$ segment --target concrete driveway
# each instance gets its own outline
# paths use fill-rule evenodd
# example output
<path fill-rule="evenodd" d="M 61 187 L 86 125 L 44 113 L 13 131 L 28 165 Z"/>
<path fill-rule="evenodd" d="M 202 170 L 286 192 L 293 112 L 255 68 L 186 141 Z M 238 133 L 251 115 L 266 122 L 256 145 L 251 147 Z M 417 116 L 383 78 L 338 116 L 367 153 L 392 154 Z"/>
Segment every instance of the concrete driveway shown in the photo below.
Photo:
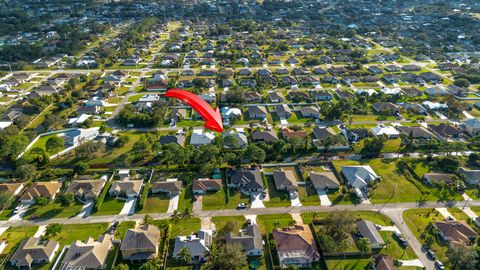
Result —
<path fill-rule="evenodd" d="M 203 195 L 197 195 L 197 198 L 195 202 L 194 200 L 193 207 L 193 212 L 198 212 L 202 210 Z M 183 210 L 182 208 L 181 210 Z"/>
<path fill-rule="evenodd" d="M 168 213 L 173 213 L 176 209 L 177 211 L 179 199 L 179 195 L 175 195 L 170 197 L 169 206 L 167 212 Z"/>
<path fill-rule="evenodd" d="M 138 198 L 128 198 L 125 203 L 120 213 L 120 215 L 133 215 L 135 212 L 136 205 L 137 199 Z"/>
<path fill-rule="evenodd" d="M 251 196 L 251 208 L 265 208 L 265 206 L 261 198 L 261 193 L 252 193 Z"/>
<path fill-rule="evenodd" d="M 81 218 L 85 218 L 89 216 L 90 216 L 92 210 L 94 205 L 94 202 L 92 201 L 90 201 L 83 206 L 81 212 L 75 217 Z"/>
<path fill-rule="evenodd" d="M 317 193 L 319 197 L 320 201 L 320 204 L 323 206 L 328 206 L 332 205 L 331 201 L 329 199 L 327 194 L 325 190 L 321 189 L 317 189 Z"/>

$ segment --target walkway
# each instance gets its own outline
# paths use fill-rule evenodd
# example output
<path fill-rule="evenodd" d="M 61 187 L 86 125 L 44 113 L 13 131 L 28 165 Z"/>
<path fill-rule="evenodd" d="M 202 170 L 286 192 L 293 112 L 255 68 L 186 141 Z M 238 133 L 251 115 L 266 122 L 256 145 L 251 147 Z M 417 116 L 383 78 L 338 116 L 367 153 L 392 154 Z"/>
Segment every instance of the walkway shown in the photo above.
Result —
<path fill-rule="evenodd" d="M 412 260 L 398 260 L 402 263 L 402 267 L 406 267 L 408 266 L 415 267 L 419 267 L 423 268 L 424 266 L 421 261 L 422 260 L 416 259 Z"/>

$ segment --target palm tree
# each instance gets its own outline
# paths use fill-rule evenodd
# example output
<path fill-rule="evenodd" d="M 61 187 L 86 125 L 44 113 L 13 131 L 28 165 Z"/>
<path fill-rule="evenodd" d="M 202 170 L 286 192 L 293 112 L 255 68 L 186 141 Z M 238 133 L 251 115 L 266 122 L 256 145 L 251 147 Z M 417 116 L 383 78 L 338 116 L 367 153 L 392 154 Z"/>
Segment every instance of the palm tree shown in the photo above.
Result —
<path fill-rule="evenodd" d="M 366 252 L 370 251 L 370 240 L 368 238 L 362 237 L 363 238 L 359 238 L 357 242 L 358 249 L 361 251 L 362 255 L 363 256 Z"/>
<path fill-rule="evenodd" d="M 186 219 L 193 218 L 193 214 L 192 210 L 186 207 L 181 213 L 181 217 L 182 219 Z"/>
<path fill-rule="evenodd" d="M 276 220 L 273 224 L 274 227 L 276 228 L 280 227 L 280 223 L 277 221 Z"/>
<path fill-rule="evenodd" d="M 246 256 L 242 249 L 241 243 L 236 243 L 232 244 L 227 244 L 223 245 L 220 249 L 220 255 L 218 265 L 220 269 L 240 269 L 248 265 Z"/>
<path fill-rule="evenodd" d="M 149 215 L 145 215 L 141 221 L 140 220 L 140 225 L 143 226 L 151 225 L 153 222 L 153 218 Z"/>
<path fill-rule="evenodd" d="M 177 211 L 179 210 L 174 210 L 174 211 L 170 217 L 170 221 L 174 224 L 178 224 L 178 223 L 182 217 L 181 218 L 181 214 Z"/>
<path fill-rule="evenodd" d="M 189 247 L 183 246 L 185 247 L 182 247 L 178 255 L 178 260 L 184 264 L 188 265 L 192 264 L 192 256 L 188 248 Z"/>

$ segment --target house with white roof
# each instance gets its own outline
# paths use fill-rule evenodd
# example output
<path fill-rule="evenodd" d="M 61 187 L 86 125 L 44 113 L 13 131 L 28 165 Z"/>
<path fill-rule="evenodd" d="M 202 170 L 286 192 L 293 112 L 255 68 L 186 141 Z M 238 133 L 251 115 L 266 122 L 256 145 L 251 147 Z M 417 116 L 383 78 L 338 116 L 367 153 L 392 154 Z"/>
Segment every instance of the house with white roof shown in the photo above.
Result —
<path fill-rule="evenodd" d="M 86 114 L 82 114 L 79 116 L 74 118 L 70 118 L 68 122 L 70 126 L 75 127 L 82 124 L 90 118 L 92 117 L 92 115 Z"/>
<path fill-rule="evenodd" d="M 401 94 L 403 93 L 401 89 L 399 88 L 391 88 L 385 87 L 380 90 L 380 91 L 384 93 L 386 95 L 396 95 Z"/>
<path fill-rule="evenodd" d="M 205 256 L 210 250 L 212 243 L 212 234 L 213 234 L 211 230 L 200 230 L 195 234 L 187 236 L 176 236 L 174 244 L 174 249 L 172 255 L 174 258 L 178 258 L 183 248 L 186 247 L 191 255 L 194 262 L 202 262 L 206 260 Z"/>
<path fill-rule="evenodd" d="M 235 108 L 223 107 L 221 110 L 221 112 L 223 119 L 228 119 L 241 117 L 242 113 L 242 112 L 239 108 Z"/>
<path fill-rule="evenodd" d="M 147 94 L 143 96 L 137 101 L 140 102 L 154 102 L 160 100 L 160 96 L 157 94 Z"/>
<path fill-rule="evenodd" d="M 196 146 L 208 144 L 212 144 L 211 143 L 215 138 L 215 134 L 212 132 L 206 132 L 202 129 L 194 129 L 191 135 L 190 142 L 191 145 Z"/>
<path fill-rule="evenodd" d="M 65 144 L 68 146 L 75 146 L 83 142 L 95 139 L 99 134 L 98 128 L 91 128 L 89 129 L 77 129 L 66 132 L 64 136 Z"/>
<path fill-rule="evenodd" d="M 427 108 L 431 110 L 434 110 L 447 109 L 449 105 L 441 103 L 437 102 L 428 101 L 424 101 L 423 103 L 422 101 L 422 105 Z"/>
<path fill-rule="evenodd" d="M 345 178 L 349 185 L 355 188 L 363 188 L 368 186 L 368 184 L 378 180 L 379 177 L 373 170 L 370 166 L 342 166 L 342 172 Z"/>
<path fill-rule="evenodd" d="M 394 139 L 399 137 L 400 133 L 392 126 L 390 126 L 378 125 L 378 126 L 371 128 L 371 132 L 377 137 L 386 135 L 389 139 Z"/>
<path fill-rule="evenodd" d="M 476 118 L 470 118 L 472 119 L 465 120 L 463 123 L 464 130 L 471 136 L 476 136 L 480 135 L 480 120 Z"/>

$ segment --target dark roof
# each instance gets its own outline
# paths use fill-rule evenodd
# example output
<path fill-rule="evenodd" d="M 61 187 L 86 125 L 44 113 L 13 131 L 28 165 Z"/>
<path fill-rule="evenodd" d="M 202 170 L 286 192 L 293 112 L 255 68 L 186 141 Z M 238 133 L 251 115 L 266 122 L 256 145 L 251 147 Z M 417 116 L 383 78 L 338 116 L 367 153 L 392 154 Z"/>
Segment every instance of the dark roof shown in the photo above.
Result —
<path fill-rule="evenodd" d="M 435 137 L 431 132 L 420 126 L 414 127 L 416 126 L 398 126 L 397 129 L 398 130 L 402 133 L 407 135 L 410 136 L 410 134 L 416 139 L 432 139 Z"/>
<path fill-rule="evenodd" d="M 229 183 L 236 186 L 243 186 L 246 188 L 252 188 L 254 189 L 263 188 L 263 180 L 260 169 L 241 169 L 236 171 L 232 174 L 232 175 L 229 180 Z"/>
<path fill-rule="evenodd" d="M 262 237 L 259 229 L 256 224 L 251 224 L 246 227 L 246 229 L 241 231 L 239 235 L 235 235 L 231 233 L 227 235 L 226 240 L 227 243 L 239 243 L 246 252 L 248 252 L 254 249 L 261 250 L 263 249 Z"/>
<path fill-rule="evenodd" d="M 165 144 L 173 143 L 183 146 L 183 145 L 185 141 L 185 137 L 186 136 L 178 134 L 180 135 L 165 135 L 160 137 L 160 144 L 164 145 Z"/>

